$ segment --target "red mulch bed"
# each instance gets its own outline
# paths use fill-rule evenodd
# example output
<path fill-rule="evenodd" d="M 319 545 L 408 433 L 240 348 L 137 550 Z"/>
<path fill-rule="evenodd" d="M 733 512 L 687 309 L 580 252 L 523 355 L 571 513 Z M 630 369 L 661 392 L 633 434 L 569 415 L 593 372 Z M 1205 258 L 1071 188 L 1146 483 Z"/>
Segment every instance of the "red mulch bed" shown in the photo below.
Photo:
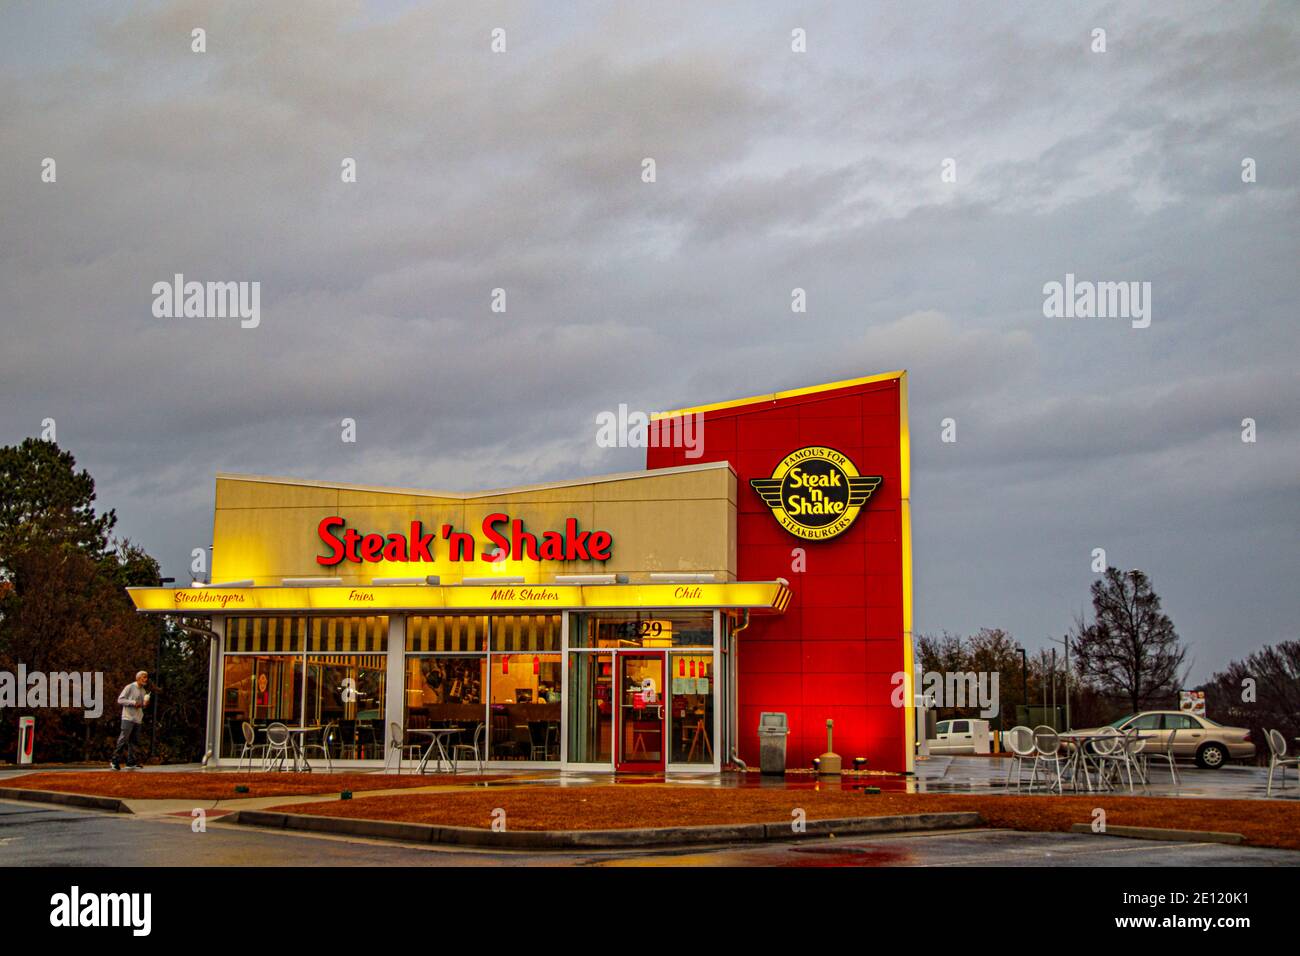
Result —
<path fill-rule="evenodd" d="M 640 787 L 606 786 L 575 788 L 510 788 L 501 790 L 372 796 L 352 801 L 276 806 L 282 812 L 488 828 L 495 808 L 505 809 L 510 830 L 585 830 L 791 821 L 791 810 L 802 807 L 809 820 L 956 811 L 978 811 L 990 827 L 1030 831 L 1068 831 L 1073 823 L 1092 823 L 1094 807 L 1104 808 L 1108 824 L 1242 833 L 1251 845 L 1300 849 L 1300 803 L 1245 800 L 1210 800 L 1117 796 L 1000 796 L 886 793 L 869 795 L 852 791 L 794 791 L 685 787 L 645 785 Z"/>
<path fill-rule="evenodd" d="M 504 778 L 466 775 L 397 775 L 354 773 L 327 774 L 196 772 L 93 771 L 83 772 L 34 773 L 0 781 L 0 786 L 25 789 L 54 791 L 131 799 L 243 799 L 256 797 L 310 795 L 350 790 L 354 792 L 456 784 L 470 784 L 486 780 L 500 781 Z M 236 793 L 235 786 L 247 786 L 248 793 Z"/>

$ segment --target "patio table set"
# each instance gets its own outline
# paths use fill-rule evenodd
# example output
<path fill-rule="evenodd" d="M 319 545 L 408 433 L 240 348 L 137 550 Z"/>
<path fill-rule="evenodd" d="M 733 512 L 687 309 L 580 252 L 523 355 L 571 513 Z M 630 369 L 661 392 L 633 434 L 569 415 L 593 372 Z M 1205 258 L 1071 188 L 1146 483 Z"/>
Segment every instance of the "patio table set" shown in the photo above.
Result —
<path fill-rule="evenodd" d="M 1122 733 L 1114 727 L 1092 732 L 1058 731 L 1045 725 L 1034 728 L 1018 726 L 1007 733 L 1005 740 L 1012 755 L 1005 783 L 1010 786 L 1012 771 L 1016 773 L 1016 786 L 1020 787 L 1026 763 L 1031 767 L 1029 790 L 1033 788 L 1042 769 L 1046 790 L 1062 793 L 1067 786 L 1075 791 L 1113 790 L 1122 783 L 1133 793 L 1135 780 L 1145 787 L 1150 779 L 1151 758 L 1167 762 L 1173 784 L 1179 783 L 1173 755 L 1174 730 L 1164 748 L 1155 752 L 1146 752 L 1146 743 L 1157 736 L 1135 732 Z"/>
<path fill-rule="evenodd" d="M 309 751 L 315 749 L 320 750 L 331 770 L 328 737 L 333 725 L 292 726 L 276 721 L 262 728 L 265 739 L 264 743 L 257 742 L 257 729 L 249 722 L 242 722 L 244 743 L 237 766 L 242 768 L 246 761 L 249 773 L 253 770 L 254 760 L 260 760 L 261 770 L 285 770 L 286 760 L 292 772 L 312 772 L 312 767 L 307 756 Z M 308 743 L 308 736 L 321 733 L 321 743 Z"/>

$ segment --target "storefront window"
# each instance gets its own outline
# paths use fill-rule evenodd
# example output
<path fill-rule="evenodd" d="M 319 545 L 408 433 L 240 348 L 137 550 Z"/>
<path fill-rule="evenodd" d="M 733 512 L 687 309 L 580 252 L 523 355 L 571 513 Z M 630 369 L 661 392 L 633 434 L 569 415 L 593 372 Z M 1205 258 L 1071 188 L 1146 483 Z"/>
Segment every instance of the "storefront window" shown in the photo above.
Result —
<path fill-rule="evenodd" d="M 223 734 L 224 756 L 237 756 L 244 745 L 243 723 L 248 722 L 254 727 L 256 742 L 263 742 L 265 727 L 274 722 L 282 722 L 292 726 L 299 724 L 303 669 L 301 656 L 295 655 L 242 655 L 226 657 L 224 669 Z"/>
<path fill-rule="evenodd" d="M 383 759 L 385 690 L 385 655 L 345 655 L 325 656 L 307 655 L 307 724 L 323 727 L 320 738 L 326 741 L 332 759 Z"/>
<path fill-rule="evenodd" d="M 493 654 L 489 665 L 489 679 L 491 688 L 490 727 L 491 760 L 559 761 L 560 756 L 560 740 L 562 661 L 561 655 L 523 652 L 514 654 Z"/>
<path fill-rule="evenodd" d="M 485 717 L 486 656 L 480 655 L 434 656 L 408 655 L 405 685 L 405 725 L 407 729 L 420 729 L 432 727 L 457 727 L 461 731 L 446 742 L 447 747 L 457 744 L 473 744 Z M 430 742 L 427 736 L 412 735 L 407 742 L 424 746 Z M 480 734 L 478 740 L 481 748 L 486 743 Z"/>
<path fill-rule="evenodd" d="M 670 737 L 671 746 L 670 763 L 712 764 L 714 760 L 711 736 L 713 732 L 714 681 L 713 658 L 711 654 L 674 654 L 669 655 L 669 678 L 668 682 L 671 720 Z"/>
<path fill-rule="evenodd" d="M 598 763 L 611 764 L 613 759 L 614 676 L 612 655 L 585 652 L 569 654 L 569 724 L 569 761 L 577 763 Z"/>
<path fill-rule="evenodd" d="M 712 648 L 713 642 L 713 611 L 685 611 L 646 610 L 575 613 L 570 618 L 570 646 L 604 648 L 646 648 L 695 646 Z"/>
<path fill-rule="evenodd" d="M 336 736 L 331 742 L 331 757 L 382 758 L 384 677 L 388 621 L 387 616 L 349 617 L 268 616 L 227 618 L 224 638 L 222 755 L 237 758 L 244 745 L 243 724 L 247 721 L 254 729 L 255 743 L 264 743 L 266 726 L 276 721 L 293 726 L 335 724 L 336 732 L 347 725 L 348 736 Z M 356 695 L 348 707 L 343 700 L 344 692 L 330 686 L 350 688 L 347 695 Z M 336 749 L 345 744 L 347 751 Z"/>

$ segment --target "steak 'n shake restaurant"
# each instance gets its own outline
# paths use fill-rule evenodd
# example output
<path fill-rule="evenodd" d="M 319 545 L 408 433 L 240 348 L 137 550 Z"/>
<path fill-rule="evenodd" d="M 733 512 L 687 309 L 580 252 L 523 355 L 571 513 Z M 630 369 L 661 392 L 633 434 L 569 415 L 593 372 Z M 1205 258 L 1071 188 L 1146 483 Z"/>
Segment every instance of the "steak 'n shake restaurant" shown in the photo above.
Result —
<path fill-rule="evenodd" d="M 319 728 L 310 742 L 327 741 L 333 764 L 380 767 L 389 753 L 394 725 L 409 745 L 429 741 L 409 731 L 455 727 L 452 743 L 476 745 L 489 766 L 646 771 L 717 771 L 737 757 L 757 763 L 759 713 L 778 711 L 789 717 L 788 767 L 805 767 L 826 748 L 826 721 L 833 718 L 835 750 L 845 758 L 866 757 L 872 769 L 911 770 L 914 726 L 910 707 L 898 705 L 896 674 L 911 673 L 911 564 L 906 373 L 878 375 L 656 415 L 645 471 L 471 493 L 433 492 L 259 476 L 217 475 L 211 586 L 130 589 L 139 611 L 209 618 L 213 635 L 207 747 L 219 765 L 234 765 L 243 744 L 242 724 Z M 690 444 L 666 440 L 687 425 L 700 430 Z"/>

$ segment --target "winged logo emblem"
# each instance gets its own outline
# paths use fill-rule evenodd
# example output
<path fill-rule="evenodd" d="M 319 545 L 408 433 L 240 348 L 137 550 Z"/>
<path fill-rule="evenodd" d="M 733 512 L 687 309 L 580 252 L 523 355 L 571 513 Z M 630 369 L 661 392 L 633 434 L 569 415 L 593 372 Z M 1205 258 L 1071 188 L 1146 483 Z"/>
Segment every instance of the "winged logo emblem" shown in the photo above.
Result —
<path fill-rule="evenodd" d="M 883 476 L 861 476 L 852 461 L 844 454 L 826 446 L 809 446 L 790 453 L 777 466 L 770 477 L 750 479 L 751 486 L 787 531 L 806 540 L 825 540 L 839 535 L 850 527 L 862 508 L 883 482 Z"/>

